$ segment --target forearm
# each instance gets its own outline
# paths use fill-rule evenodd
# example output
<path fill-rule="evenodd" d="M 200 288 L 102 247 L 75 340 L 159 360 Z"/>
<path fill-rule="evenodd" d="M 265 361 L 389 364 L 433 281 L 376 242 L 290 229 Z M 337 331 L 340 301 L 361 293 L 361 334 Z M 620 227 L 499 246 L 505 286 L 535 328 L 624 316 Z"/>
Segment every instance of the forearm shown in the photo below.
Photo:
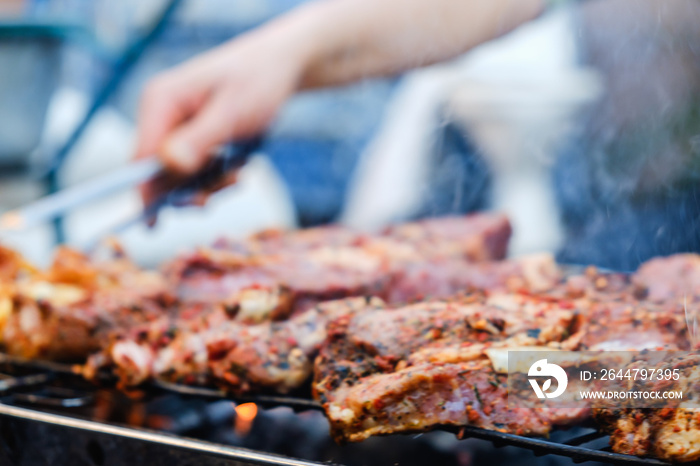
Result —
<path fill-rule="evenodd" d="M 318 0 L 299 9 L 283 20 L 288 28 L 298 27 L 306 37 L 306 63 L 299 87 L 308 88 L 342 84 L 362 78 L 394 74 L 409 69 L 430 64 L 454 57 L 482 43 L 506 33 L 538 15 L 544 7 L 544 0 Z"/>

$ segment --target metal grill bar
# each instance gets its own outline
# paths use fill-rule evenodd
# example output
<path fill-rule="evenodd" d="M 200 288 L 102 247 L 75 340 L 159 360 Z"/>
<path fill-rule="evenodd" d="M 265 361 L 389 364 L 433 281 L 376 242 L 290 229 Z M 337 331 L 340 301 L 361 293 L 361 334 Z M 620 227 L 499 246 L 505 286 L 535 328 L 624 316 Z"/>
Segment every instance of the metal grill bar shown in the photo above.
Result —
<path fill-rule="evenodd" d="M 573 446 L 579 446 L 588 443 L 606 436 L 604 434 L 596 430 L 593 432 L 579 436 L 564 442 L 565 444 Z"/>
<path fill-rule="evenodd" d="M 328 463 L 313 462 L 239 448 L 230 447 L 197 440 L 140 429 L 122 427 L 60 415 L 34 411 L 29 409 L 11 406 L 0 403 L 0 416 L 5 416 L 42 423 L 56 425 L 71 429 L 75 429 L 139 441 L 162 445 L 177 449 L 181 449 L 203 453 L 209 455 L 241 462 L 245 464 L 258 464 L 278 466 L 329 466 Z"/>
<path fill-rule="evenodd" d="M 177 394 L 191 396 L 198 396 L 206 398 L 223 399 L 239 403 L 253 402 L 264 407 L 289 407 L 296 411 L 315 410 L 322 410 L 322 406 L 318 402 L 308 399 L 296 397 L 270 396 L 263 395 L 249 396 L 232 396 L 224 391 L 220 390 L 176 384 L 163 381 L 154 381 L 152 385 Z"/>
<path fill-rule="evenodd" d="M 462 438 L 475 438 L 492 441 L 496 443 L 515 446 L 528 449 L 540 455 L 551 454 L 572 458 L 575 462 L 596 461 L 619 465 L 668 465 L 668 463 L 655 459 L 638 457 L 589 448 L 575 444 L 559 443 L 539 438 L 532 438 L 482 429 L 470 426 L 466 426 L 459 429 L 458 435 Z M 586 443 L 595 439 L 593 438 L 584 438 L 581 443 Z M 598 438 L 603 438 L 604 434 L 596 433 Z M 589 433 L 582 437 L 588 437 Z M 580 437 L 572 440 L 577 441 Z"/>

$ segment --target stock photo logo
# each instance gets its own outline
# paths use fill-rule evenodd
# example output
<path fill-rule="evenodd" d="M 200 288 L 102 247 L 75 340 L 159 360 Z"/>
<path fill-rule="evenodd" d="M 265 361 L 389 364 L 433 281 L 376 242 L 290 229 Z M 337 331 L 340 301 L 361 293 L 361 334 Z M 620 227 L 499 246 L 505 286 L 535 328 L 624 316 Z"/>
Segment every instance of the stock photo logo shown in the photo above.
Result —
<path fill-rule="evenodd" d="M 532 364 L 528 372 L 528 379 L 536 395 L 539 399 L 552 398 L 556 398 L 563 394 L 568 384 L 568 377 L 563 368 L 556 364 L 548 363 L 546 359 L 541 359 Z M 557 381 L 557 388 L 552 392 L 547 392 L 552 384 L 552 378 Z M 540 387 L 538 378 L 548 377 Z"/>

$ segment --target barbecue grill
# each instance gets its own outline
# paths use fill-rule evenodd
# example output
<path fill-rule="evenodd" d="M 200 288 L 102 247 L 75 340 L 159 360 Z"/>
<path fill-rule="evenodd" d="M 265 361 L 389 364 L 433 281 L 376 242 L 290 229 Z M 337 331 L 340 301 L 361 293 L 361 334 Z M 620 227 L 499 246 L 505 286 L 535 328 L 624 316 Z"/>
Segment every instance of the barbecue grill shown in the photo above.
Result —
<path fill-rule="evenodd" d="M 84 381 L 69 365 L 26 360 L 2 355 L 0 362 L 0 464 L 16 465 L 33 464 L 52 464 L 70 459 L 71 464 L 109 465 L 131 462 L 152 464 L 247 465 L 302 465 L 327 464 L 347 457 L 356 461 L 356 445 L 335 448 L 335 453 L 325 456 L 316 451 L 313 459 L 278 454 L 279 446 L 255 449 L 241 447 L 256 441 L 243 442 L 227 441 L 226 437 L 238 429 L 243 412 L 237 413 L 236 408 L 252 402 L 264 412 L 281 407 L 291 408 L 295 414 L 286 411 L 286 417 L 302 421 L 321 408 L 315 401 L 303 396 L 251 396 L 243 398 L 232 397 L 221 391 L 160 382 L 140 388 L 137 400 L 111 388 L 113 381 L 106 374 L 97 385 Z M 532 438 L 469 427 L 443 429 L 456 435 L 459 440 L 476 439 L 490 442 L 496 447 L 510 446 L 532 451 L 536 456 L 551 455 L 568 458 L 576 463 L 592 461 L 623 465 L 651 465 L 668 464 L 661 461 L 612 453 L 607 447 L 607 437 L 593 427 L 583 427 L 554 433 L 550 439 Z M 151 414 L 150 430 L 133 426 L 148 408 L 168 407 L 165 414 Z M 265 428 L 267 436 L 283 436 L 289 433 L 273 426 Z M 419 436 L 402 436 L 405 442 L 426 445 Z M 380 448 L 387 438 L 365 442 Z M 321 413 L 315 413 L 314 422 L 323 424 Z M 105 399 L 110 405 L 111 415 L 105 415 Z M 225 431 L 225 436 L 211 434 L 218 428 Z M 492 449 L 491 455 L 498 455 L 498 449 Z M 244 425 L 252 419 L 242 419 Z"/>

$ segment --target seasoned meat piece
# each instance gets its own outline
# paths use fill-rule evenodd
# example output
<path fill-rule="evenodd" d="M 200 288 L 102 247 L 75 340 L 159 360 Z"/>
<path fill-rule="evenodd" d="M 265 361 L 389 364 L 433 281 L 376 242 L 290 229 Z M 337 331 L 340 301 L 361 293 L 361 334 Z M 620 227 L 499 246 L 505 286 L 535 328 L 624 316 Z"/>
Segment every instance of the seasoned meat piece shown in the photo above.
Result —
<path fill-rule="evenodd" d="M 633 283 L 636 277 L 622 274 L 603 273 L 589 266 L 582 274 L 569 277 L 563 286 L 555 286 L 543 296 L 561 299 L 570 299 L 585 317 L 586 327 L 581 341 L 582 349 L 611 351 L 638 350 L 664 348 L 687 349 L 689 345 L 684 303 L 671 301 L 659 303 L 644 298 L 645 294 Z M 688 302 L 688 308 L 693 309 L 697 307 L 696 303 Z"/>
<path fill-rule="evenodd" d="M 365 234 L 337 225 L 332 225 L 289 231 L 278 229 L 267 229 L 254 234 L 243 240 L 221 239 L 214 244 L 213 249 L 238 253 L 241 257 L 264 256 L 281 254 L 300 253 L 321 247 L 346 247 L 354 245 L 363 240 Z"/>
<path fill-rule="evenodd" d="M 0 344 L 2 341 L 2 330 L 11 316 L 14 304 L 13 303 L 16 293 L 16 285 L 18 280 L 22 279 L 26 279 L 37 274 L 38 270 L 30 264 L 17 252 L 5 247 L 0 246 Z"/>
<path fill-rule="evenodd" d="M 339 441 L 360 441 L 372 435 L 429 430 L 439 425 L 470 425 L 523 434 L 546 434 L 553 424 L 567 424 L 586 415 L 586 409 L 529 411 L 508 408 L 503 378 L 495 372 L 485 352 L 492 348 L 518 348 L 547 345 L 553 348 L 566 348 L 568 340 L 577 341 L 581 323 L 578 314 L 570 305 L 521 295 L 510 294 L 493 296 L 471 295 L 455 301 L 420 303 L 397 309 L 369 312 L 343 316 L 331 324 L 328 337 L 315 361 L 313 389 L 314 397 L 322 403 L 330 422 L 333 436 Z"/>
<path fill-rule="evenodd" d="M 616 402 L 617 407 L 594 408 L 594 417 L 604 431 L 610 433 L 610 445 L 615 452 L 639 456 L 649 456 L 673 462 L 690 462 L 700 459 L 700 403 L 697 398 L 700 388 L 700 353 L 694 352 L 665 360 L 653 367 L 643 361 L 634 361 L 627 368 L 666 370 L 680 369 L 679 381 L 673 382 L 672 389 L 683 391 L 683 400 L 679 402 L 668 401 L 668 406 L 655 408 L 638 408 L 630 407 L 630 401 L 621 400 Z M 654 390 L 662 388 L 668 389 L 669 381 L 647 381 L 637 380 L 630 386 L 631 390 Z"/>
<path fill-rule="evenodd" d="M 563 271 L 567 276 L 563 286 L 551 290 L 547 294 L 555 298 L 565 298 L 574 299 L 579 298 L 596 301 L 603 300 L 607 301 L 637 299 L 643 297 L 636 294 L 634 286 L 631 283 L 629 274 L 605 272 L 601 271 L 593 266 L 589 266 L 584 269 L 579 271 L 580 267 L 574 267 L 574 270 L 570 267 L 563 266 Z"/>
<path fill-rule="evenodd" d="M 24 259 L 21 254 L 13 250 L 0 245 L 0 283 L 8 284 L 16 280 L 23 274 L 34 274 L 38 272 L 38 270 Z"/>
<path fill-rule="evenodd" d="M 679 254 L 670 256 L 652 259 L 644 263 L 633 276 L 633 281 L 640 291 L 646 293 L 648 300 L 657 302 L 680 301 L 692 301 L 700 298 L 700 255 L 694 254 Z"/>
<path fill-rule="evenodd" d="M 2 326 L 2 339 L 5 350 L 14 355 L 53 359 L 83 359 L 92 352 L 99 350 L 111 332 L 159 317 L 163 314 L 165 306 L 172 300 L 165 281 L 159 274 L 140 270 L 122 256 L 103 263 L 92 263 L 85 256 L 66 248 L 61 248 L 57 252 L 53 265 L 47 272 L 35 274 L 15 281 L 12 293 L 12 304 Z"/>
<path fill-rule="evenodd" d="M 561 280 L 561 271 L 550 254 L 540 254 L 505 261 L 473 263 L 458 259 L 434 260 L 412 263 L 400 268 L 393 274 L 387 297 L 387 302 L 394 304 L 411 302 L 420 299 L 447 297 L 459 293 L 482 290 L 497 291 L 511 291 L 528 290 L 534 293 L 553 289 Z"/>
<path fill-rule="evenodd" d="M 679 304 L 658 304 L 647 301 L 640 301 L 632 299 L 620 300 L 607 300 L 591 301 L 587 319 L 586 332 L 582 339 L 582 348 L 590 350 L 615 351 L 654 349 L 689 349 L 688 331 L 684 307 Z"/>
<path fill-rule="evenodd" d="M 201 250 L 193 257 L 184 275 L 174 280 L 179 297 L 186 302 L 223 303 L 236 304 L 242 292 L 253 289 L 267 291 L 272 295 L 284 296 L 283 302 L 270 298 L 266 300 L 272 305 L 260 310 L 256 315 L 241 314 L 238 320 L 252 324 L 272 318 L 279 320 L 286 318 L 296 312 L 302 312 L 319 302 L 351 296 L 382 295 L 389 280 L 388 272 L 379 259 L 358 248 L 333 249 L 329 248 L 318 248 L 307 252 L 251 259 L 251 265 L 239 264 L 229 267 L 228 254 L 213 250 Z"/>
<path fill-rule="evenodd" d="M 366 376 L 355 385 L 345 384 L 334 393 L 334 402 L 326 403 L 327 415 L 331 421 L 333 437 L 340 442 L 353 442 L 363 440 L 371 436 L 430 430 L 438 426 L 473 426 L 521 435 L 547 435 L 553 427 L 573 424 L 588 416 L 588 410 L 584 407 L 534 410 L 527 407 L 510 407 L 507 402 L 506 376 L 495 372 L 489 359 L 479 358 L 474 360 L 445 364 L 420 364 L 392 372 Z"/>
<path fill-rule="evenodd" d="M 313 359 L 326 336 L 326 326 L 328 321 L 340 315 L 383 306 L 382 302 L 374 298 L 350 298 L 345 300 L 329 301 L 285 321 L 279 322 L 267 322 L 256 325 L 245 325 L 232 321 L 225 322 L 217 326 L 206 326 L 197 332 L 191 328 L 176 330 L 169 344 L 162 347 L 155 347 L 147 342 L 139 342 L 133 339 L 118 341 L 110 348 L 110 354 L 124 385 L 135 385 L 151 377 L 182 383 L 217 384 L 235 393 L 243 393 L 251 391 L 271 391 L 286 393 L 301 386 L 311 375 Z"/>
<path fill-rule="evenodd" d="M 579 409 L 513 410 L 504 404 L 505 393 L 498 390 L 503 381 L 484 354 L 491 355 L 498 348 L 519 348 L 546 345 L 564 349 L 637 350 L 660 347 L 681 349 L 689 347 L 684 307 L 675 302 L 657 303 L 641 299 L 628 277 L 618 274 L 603 274 L 590 267 L 582 275 L 569 278 L 564 284 L 545 287 L 546 292 L 524 289 L 519 292 L 492 292 L 475 306 L 453 300 L 446 303 L 424 303 L 397 309 L 342 317 L 333 323 L 315 365 L 314 396 L 323 403 L 330 420 L 334 437 L 340 441 L 359 441 L 372 435 L 427 430 L 438 425 L 472 425 L 522 434 L 545 434 L 553 426 L 570 424 L 586 417 L 588 412 L 584 404 Z M 475 319 L 480 322 L 479 326 L 459 322 L 471 322 Z M 479 394 L 478 399 L 472 390 L 475 386 Z"/>
<path fill-rule="evenodd" d="M 201 249 L 194 253 L 177 259 L 165 267 L 166 275 L 185 301 L 228 302 L 243 289 L 256 286 L 272 289 L 283 287 L 290 291 L 288 315 L 304 310 L 321 301 L 352 296 L 373 295 L 387 298 L 391 293 L 392 277 L 413 264 L 435 261 L 435 267 L 440 268 L 439 261 L 451 261 L 453 268 L 459 262 L 494 260 L 503 258 L 511 231 L 507 218 L 502 215 L 478 214 L 464 217 L 451 217 L 425 220 L 393 227 L 378 235 L 365 235 L 338 227 L 326 227 L 288 233 L 271 232 L 257 235 L 244 242 L 221 242 L 212 248 Z M 444 295 L 439 285 L 435 294 L 426 286 L 416 292 L 422 295 Z M 407 292 L 398 292 L 394 296 L 404 298 Z"/>
<path fill-rule="evenodd" d="M 450 216 L 427 219 L 412 223 L 407 223 L 394 226 L 387 229 L 383 236 L 399 243 L 404 243 L 412 245 L 422 257 L 445 258 L 464 258 L 474 261 L 485 261 L 501 259 L 505 257 L 510 236 L 512 232 L 510 224 L 506 216 L 501 214 L 485 214 L 481 213 L 464 216 Z"/>

